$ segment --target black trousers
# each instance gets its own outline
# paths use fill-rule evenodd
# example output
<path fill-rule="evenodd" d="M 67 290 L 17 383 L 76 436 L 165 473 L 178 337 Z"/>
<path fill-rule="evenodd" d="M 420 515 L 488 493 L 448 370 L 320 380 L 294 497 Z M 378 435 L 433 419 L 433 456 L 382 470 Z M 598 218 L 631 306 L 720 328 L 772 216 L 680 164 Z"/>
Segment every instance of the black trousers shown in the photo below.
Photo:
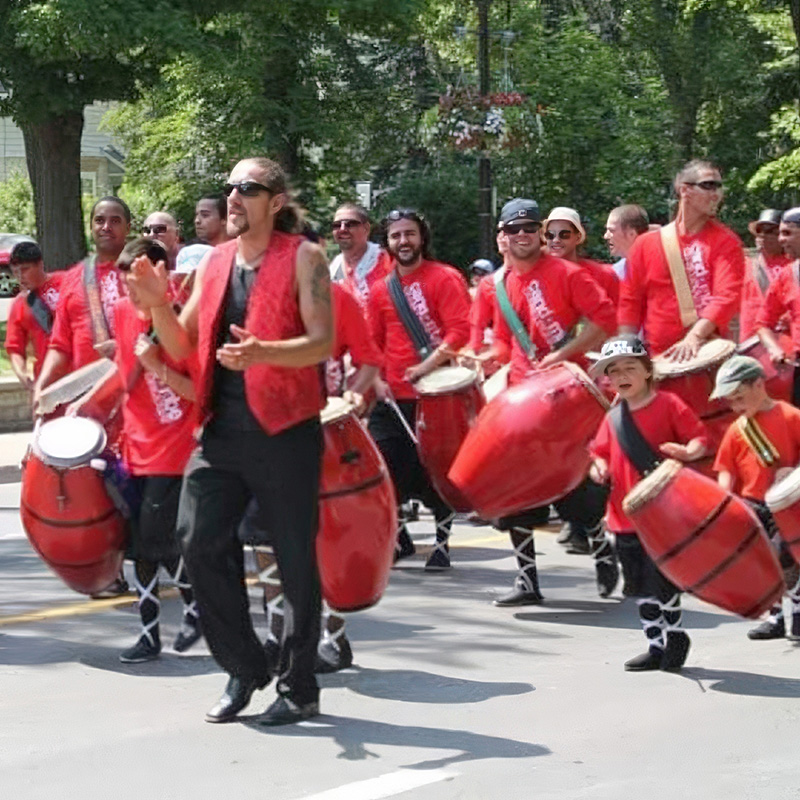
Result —
<path fill-rule="evenodd" d="M 435 490 L 427 472 L 421 463 L 416 447 L 394 412 L 386 403 L 378 402 L 370 417 L 368 429 L 387 463 L 397 495 L 398 503 L 402 504 L 410 499 L 418 499 L 433 512 L 437 519 L 450 513 L 451 509 Z M 397 404 L 413 431 L 415 429 L 416 401 L 402 401 Z"/>
<path fill-rule="evenodd" d="M 627 595 L 635 597 L 654 597 L 661 603 L 666 603 L 676 594 L 682 592 L 659 569 L 647 553 L 641 543 L 637 534 L 617 534 L 616 539 L 617 551 L 622 569 Z"/>
<path fill-rule="evenodd" d="M 318 688 L 314 673 L 319 628 L 321 598 L 315 548 L 318 519 L 318 502 L 323 433 L 318 419 L 312 419 L 273 436 L 260 431 L 222 435 L 210 426 L 187 466 L 180 503 L 178 530 L 182 539 L 188 572 L 194 589 L 204 633 L 212 653 L 225 672 L 244 679 L 266 681 L 269 667 L 264 649 L 253 628 L 244 576 L 243 548 L 236 532 L 251 498 L 257 499 L 261 529 L 268 530 L 285 588 L 285 627 L 277 690 L 301 705 L 318 699 Z"/>
<path fill-rule="evenodd" d="M 176 525 L 182 481 L 179 476 L 148 475 L 131 478 L 136 484 L 141 499 L 138 512 L 131 522 L 132 539 L 130 548 L 133 558 L 166 564 L 178 560 L 180 556 L 180 548 L 176 530 Z"/>

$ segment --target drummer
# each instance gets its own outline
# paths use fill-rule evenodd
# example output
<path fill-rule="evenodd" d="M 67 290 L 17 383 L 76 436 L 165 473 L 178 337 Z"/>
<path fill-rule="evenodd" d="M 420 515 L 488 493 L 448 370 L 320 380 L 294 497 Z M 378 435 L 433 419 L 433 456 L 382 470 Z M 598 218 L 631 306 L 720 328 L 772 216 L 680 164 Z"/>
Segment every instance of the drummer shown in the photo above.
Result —
<path fill-rule="evenodd" d="M 606 374 L 622 402 L 606 416 L 589 450 L 594 458 L 591 473 L 596 482 L 611 484 L 607 518 L 609 529 L 614 532 L 625 581 L 625 593 L 636 597 L 640 618 L 649 647 L 646 652 L 627 661 L 625 671 L 678 670 L 683 666 L 690 646 L 689 636 L 681 628 L 680 592 L 659 570 L 644 550 L 633 525 L 624 513 L 622 503 L 624 497 L 643 476 L 631 460 L 620 440 L 618 429 L 638 431 L 650 452 L 645 454 L 654 463 L 664 456 L 682 461 L 693 461 L 704 455 L 708 441 L 707 432 L 696 414 L 674 393 L 654 390 L 652 361 L 642 342 L 632 333 L 611 338 L 602 346 L 601 357 L 591 369 L 595 375 Z"/>
<path fill-rule="evenodd" d="M 621 283 L 618 316 L 619 332 L 637 333 L 641 330 L 652 356 L 664 355 L 671 360 L 681 362 L 695 357 L 703 344 L 714 336 L 728 336 L 728 325 L 740 307 L 742 282 L 745 268 L 742 243 L 736 234 L 717 220 L 717 213 L 723 198 L 723 185 L 719 169 L 712 162 L 696 160 L 686 164 L 676 176 L 673 187 L 679 200 L 675 223 L 637 237 L 628 255 L 626 279 Z M 704 375 L 699 375 L 697 388 L 688 380 L 686 393 L 681 387 L 682 397 L 699 412 L 708 399 Z M 665 245 L 674 255 L 671 265 L 666 254 Z"/>
<path fill-rule="evenodd" d="M 449 539 L 454 512 L 437 493 L 420 461 L 415 445 L 396 413 L 401 413 L 412 430 L 415 426 L 417 392 L 413 383 L 449 361 L 469 338 L 469 295 L 463 277 L 456 269 L 431 258 L 431 231 L 422 215 L 411 209 L 399 209 L 390 212 L 381 224 L 383 246 L 392 257 L 392 271 L 387 278 L 374 283 L 369 294 L 368 319 L 372 337 L 383 357 L 381 378 L 377 382 L 378 402 L 370 417 L 369 429 L 389 467 L 399 503 L 415 497 L 433 511 L 436 525 L 435 546 L 424 567 L 428 572 L 450 568 Z M 415 547 L 402 523 L 398 538 L 398 557 L 412 555 Z M 390 291 L 389 282 L 392 278 L 400 288 L 397 307 Z M 419 341 L 415 342 L 410 326 L 417 326 Z"/>
<path fill-rule="evenodd" d="M 800 352 L 800 260 L 800 206 L 783 212 L 779 232 L 779 241 L 790 263 L 769 286 L 758 319 L 759 337 L 775 363 L 794 360 Z M 788 323 L 794 354 L 787 354 L 780 345 L 774 332 L 779 323 L 785 319 Z M 795 365 L 794 387 L 792 400 L 795 405 L 800 405 L 800 373 Z"/>
<path fill-rule="evenodd" d="M 541 219 L 538 205 L 534 200 L 517 198 L 507 202 L 501 211 L 498 227 L 508 240 L 507 271 L 502 282 L 497 284 L 494 325 L 495 342 L 484 358 L 511 363 L 510 384 L 518 383 L 533 371 L 564 361 L 579 360 L 587 350 L 599 345 L 615 328 L 615 311 L 612 302 L 587 271 L 576 265 L 545 252 L 541 235 Z M 556 504 L 562 519 L 579 522 L 589 530 L 595 543 L 598 589 L 603 596 L 610 594 L 618 580 L 618 570 L 602 528 L 606 490 L 587 479 L 576 489 Z M 509 531 L 519 568 L 512 590 L 495 600 L 495 605 L 508 606 L 535 604 L 542 602 L 535 557 L 534 527 L 546 523 L 550 509 L 542 508 L 500 520 L 498 528 Z M 501 288 L 510 301 L 506 307 L 500 296 Z M 580 323 L 580 333 L 574 333 Z"/>
<path fill-rule="evenodd" d="M 14 245 L 10 255 L 11 267 L 23 291 L 12 301 L 8 314 L 5 346 L 14 372 L 21 384 L 28 390 L 32 390 L 35 378 L 39 375 L 48 347 L 64 272 L 49 273 L 45 271 L 42 252 L 35 242 L 25 241 Z M 32 379 L 28 371 L 27 354 L 29 342 L 32 346 L 34 357 Z"/>
<path fill-rule="evenodd" d="M 470 338 L 463 355 L 472 356 L 485 351 L 491 346 L 493 335 L 492 329 L 494 314 L 495 281 L 501 276 L 505 267 L 501 266 L 498 271 L 493 269 L 480 279 L 475 289 L 470 310 Z M 496 237 L 497 249 L 504 263 L 507 250 L 507 240 L 502 231 L 498 231 Z M 478 261 L 487 261 L 482 258 Z"/>
<path fill-rule="evenodd" d="M 778 277 L 786 266 L 795 259 L 785 253 L 779 239 L 779 230 L 782 213 L 774 209 L 765 209 L 759 215 L 758 219 L 749 223 L 748 229 L 755 239 L 756 253 L 748 257 L 742 290 L 742 298 L 739 319 L 739 341 L 743 342 L 758 333 L 758 321 L 766 294 L 770 286 Z M 784 329 L 783 321 L 779 320 L 775 330 Z"/>
<path fill-rule="evenodd" d="M 791 606 L 791 638 L 800 638 L 800 569 L 782 541 L 775 519 L 765 503 L 766 492 L 776 480 L 778 471 L 783 468 L 795 468 L 800 462 L 800 410 L 785 402 L 773 400 L 766 390 L 764 369 L 758 361 L 738 354 L 722 364 L 718 372 L 712 397 L 725 399 L 735 413 L 740 415 L 727 431 L 720 445 L 714 465 L 720 485 L 727 490 L 741 495 L 753 508 L 778 551 L 787 589 L 786 594 Z M 766 620 L 748 632 L 748 638 L 755 640 L 782 638 L 787 633 L 782 604 L 776 604 Z"/>

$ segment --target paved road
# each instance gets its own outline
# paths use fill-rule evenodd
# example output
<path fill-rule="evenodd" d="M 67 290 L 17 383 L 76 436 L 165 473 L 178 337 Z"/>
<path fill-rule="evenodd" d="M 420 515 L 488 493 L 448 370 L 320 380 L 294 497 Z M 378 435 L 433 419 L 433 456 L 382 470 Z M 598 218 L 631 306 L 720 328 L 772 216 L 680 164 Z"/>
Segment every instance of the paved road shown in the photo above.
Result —
<path fill-rule="evenodd" d="M 74 797 L 83 800 L 148 797 L 355 800 L 390 797 L 439 800 L 505 798 L 635 800 L 800 798 L 797 757 L 800 704 L 800 649 L 788 641 L 750 643 L 745 635 L 750 624 L 689 599 L 686 617 L 694 643 L 684 674 L 625 674 L 621 664 L 644 647 L 633 603 L 616 598 L 601 600 L 596 596 L 588 558 L 564 554 L 551 530 L 538 535 L 545 606 L 514 610 L 494 608 L 489 601 L 512 580 L 512 563 L 503 537 L 486 527 L 457 526 L 452 572 L 426 575 L 419 557 L 394 570 L 388 592 L 378 606 L 348 619 L 357 666 L 322 679 L 322 717 L 277 731 L 259 729 L 252 717 L 271 701 L 273 689 L 258 693 L 241 722 L 215 726 L 203 723 L 202 714 L 216 700 L 225 682 L 203 645 L 181 657 L 167 648 L 158 662 L 124 667 L 117 655 L 137 634 L 136 614 L 129 603 L 84 601 L 53 578 L 22 536 L 14 507 L 19 485 L 0 486 L 0 776 L 3 796 L 30 800 Z M 177 598 L 164 599 L 165 641 L 170 642 L 180 614 Z M 415 538 L 420 542 L 433 525 L 426 520 L 416 525 Z"/>

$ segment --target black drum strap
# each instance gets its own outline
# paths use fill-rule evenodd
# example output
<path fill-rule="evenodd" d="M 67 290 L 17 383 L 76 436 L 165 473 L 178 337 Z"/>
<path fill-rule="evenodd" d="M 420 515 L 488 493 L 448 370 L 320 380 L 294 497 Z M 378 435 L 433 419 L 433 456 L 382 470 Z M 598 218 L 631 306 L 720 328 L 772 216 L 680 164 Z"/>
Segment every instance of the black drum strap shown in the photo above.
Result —
<path fill-rule="evenodd" d="M 396 271 L 395 269 L 385 280 L 389 294 L 396 311 L 407 333 L 419 355 L 422 362 L 433 352 L 430 339 L 421 322 L 414 312 L 409 304 Z"/>
<path fill-rule="evenodd" d="M 649 474 L 662 462 L 663 458 L 657 454 L 646 440 L 637 426 L 628 407 L 627 401 L 622 400 L 609 411 L 609 419 L 615 435 L 622 450 L 628 459 L 643 477 Z"/>
<path fill-rule="evenodd" d="M 46 303 L 42 299 L 35 291 L 29 291 L 26 300 L 32 315 L 38 324 L 47 335 L 51 335 L 53 322 L 53 315 Z"/>

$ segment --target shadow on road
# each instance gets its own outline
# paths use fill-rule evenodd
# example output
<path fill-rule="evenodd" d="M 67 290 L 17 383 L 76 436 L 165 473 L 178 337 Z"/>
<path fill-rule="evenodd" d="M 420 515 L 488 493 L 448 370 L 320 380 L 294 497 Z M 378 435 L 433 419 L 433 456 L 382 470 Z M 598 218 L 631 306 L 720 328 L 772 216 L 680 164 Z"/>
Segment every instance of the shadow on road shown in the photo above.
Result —
<path fill-rule="evenodd" d="M 684 678 L 698 682 L 706 681 L 711 683 L 707 686 L 700 685 L 703 690 L 709 689 L 713 691 L 731 694 L 758 697 L 789 698 L 800 698 L 800 679 L 779 677 L 731 670 L 722 670 L 694 667 L 689 667 L 682 670 L 679 675 Z"/>
<path fill-rule="evenodd" d="M 534 691 L 535 687 L 527 683 L 501 682 L 487 682 L 455 678 L 417 670 L 380 670 L 365 668 L 356 668 L 343 672 L 321 676 L 320 681 L 323 688 L 346 688 L 358 694 L 379 699 L 397 700 L 403 702 L 445 704 L 479 703 L 496 697 L 526 694 Z"/>
<path fill-rule="evenodd" d="M 455 754 L 404 765 L 405 768 L 432 769 L 444 767 L 455 763 L 494 758 L 527 758 L 552 754 L 549 748 L 536 744 L 458 730 L 417 726 L 405 726 L 376 721 L 329 715 L 323 715 L 310 722 L 277 728 L 258 725 L 258 716 L 240 717 L 242 723 L 252 730 L 262 733 L 295 738 L 322 738 L 331 739 L 342 748 L 338 758 L 354 761 L 380 757 L 378 753 L 369 750 L 369 745 L 388 745 L 412 748 L 429 748 L 435 750 L 456 750 Z"/>

